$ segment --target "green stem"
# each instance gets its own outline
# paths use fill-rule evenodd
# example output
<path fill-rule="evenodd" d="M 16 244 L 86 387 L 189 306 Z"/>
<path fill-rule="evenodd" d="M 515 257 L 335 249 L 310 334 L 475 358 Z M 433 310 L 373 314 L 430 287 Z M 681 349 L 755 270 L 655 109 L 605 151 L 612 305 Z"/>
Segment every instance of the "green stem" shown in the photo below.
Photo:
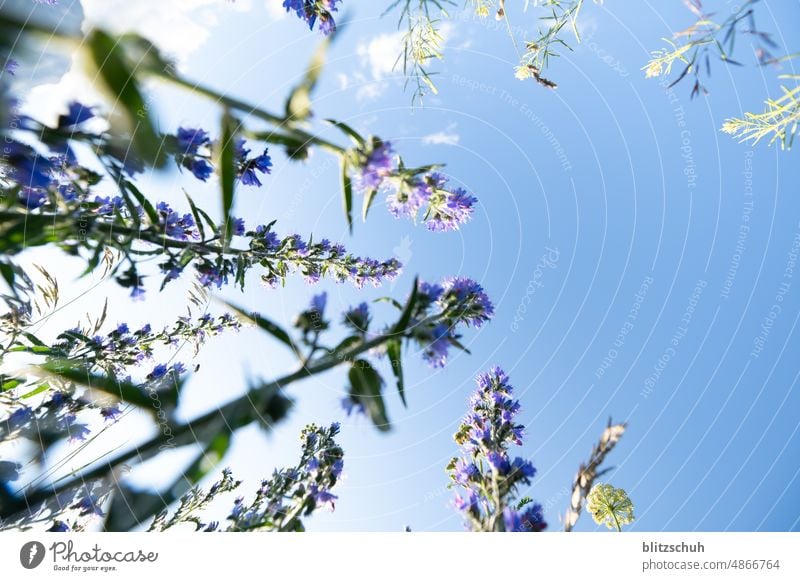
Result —
<path fill-rule="evenodd" d="M 54 483 L 50 488 L 36 490 L 29 494 L 25 494 L 19 502 L 2 510 L 5 517 L 24 508 L 33 511 L 43 502 L 90 481 L 105 477 L 112 470 L 132 461 L 141 462 L 154 456 L 163 449 L 186 445 L 206 439 L 225 430 L 232 431 L 253 421 L 258 421 L 261 417 L 259 410 L 260 399 L 273 394 L 287 385 L 299 380 L 321 373 L 348 361 L 353 361 L 358 355 L 376 347 L 391 339 L 396 338 L 396 334 L 381 335 L 354 347 L 337 353 L 333 352 L 309 365 L 268 383 L 216 409 L 180 426 L 171 427 L 169 431 L 162 429 L 159 434 L 146 442 L 86 472 L 81 473 L 60 484 Z"/>
<path fill-rule="evenodd" d="M 343 154 L 346 149 L 330 141 L 323 139 L 296 127 L 286 127 L 289 120 L 285 118 L 257 107 L 245 101 L 226 95 L 206 86 L 195 83 L 178 76 L 169 74 L 165 71 L 153 70 L 147 70 L 146 72 L 162 80 L 205 97 L 220 105 L 246 114 L 255 117 L 284 129 L 292 134 L 296 138 L 306 144 L 312 144 L 337 154 Z"/>

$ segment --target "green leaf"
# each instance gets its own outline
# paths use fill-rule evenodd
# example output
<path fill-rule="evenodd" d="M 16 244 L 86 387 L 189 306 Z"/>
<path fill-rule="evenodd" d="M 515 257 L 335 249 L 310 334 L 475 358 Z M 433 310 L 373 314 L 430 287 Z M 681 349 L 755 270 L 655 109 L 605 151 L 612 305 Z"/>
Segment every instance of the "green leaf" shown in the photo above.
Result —
<path fill-rule="evenodd" d="M 41 369 L 53 375 L 74 383 L 89 387 L 89 388 L 107 393 L 123 401 L 154 413 L 153 402 L 149 396 L 137 385 L 126 381 L 121 381 L 111 375 L 102 375 L 89 372 L 85 367 L 73 361 L 65 360 L 54 360 L 38 365 Z M 160 394 L 161 399 L 168 399 L 169 392 Z"/>
<path fill-rule="evenodd" d="M 395 299 L 391 297 L 380 297 L 373 300 L 374 303 L 387 302 L 396 308 L 401 311 L 403 310 L 404 306 Z"/>
<path fill-rule="evenodd" d="M 390 425 L 381 393 L 383 383 L 383 379 L 367 360 L 356 360 L 349 370 L 350 390 L 350 397 L 360 403 L 375 426 L 381 431 L 390 431 Z"/>
<path fill-rule="evenodd" d="M 126 182 L 125 187 L 131 191 L 131 192 L 142 207 L 147 215 L 150 221 L 154 226 L 159 224 L 160 220 L 160 216 L 152 204 L 141 192 L 135 185 L 129 182 Z"/>
<path fill-rule="evenodd" d="M 348 125 L 342 122 L 332 119 L 325 119 L 325 122 L 339 129 L 353 141 L 356 146 L 361 147 L 365 146 L 365 139 L 356 131 Z"/>
<path fill-rule="evenodd" d="M 221 188 L 223 214 L 225 225 L 225 231 L 224 240 L 226 244 L 232 236 L 232 217 L 230 213 L 233 206 L 236 175 L 235 160 L 235 143 L 238 124 L 227 109 L 222 116 L 221 149 L 219 156 L 219 168 Z"/>
<path fill-rule="evenodd" d="M 332 350 L 330 352 L 329 356 L 332 358 L 342 358 L 344 353 L 353 347 L 361 343 L 364 339 L 359 335 L 353 335 L 348 337 L 343 340 Z"/>
<path fill-rule="evenodd" d="M 415 277 L 411 293 L 406 303 L 400 318 L 392 329 L 392 333 L 397 334 L 401 334 L 405 332 L 411 319 L 416 302 L 418 293 L 418 277 Z"/>
<path fill-rule="evenodd" d="M 397 380 L 397 386 L 399 395 L 404 406 L 407 407 L 404 389 L 404 384 L 402 364 L 401 341 L 398 339 L 391 339 L 386 343 L 387 353 L 392 370 Z"/>
<path fill-rule="evenodd" d="M 200 236 L 200 240 L 205 240 L 205 231 L 202 217 L 200 214 L 199 210 L 191 197 L 188 193 L 184 191 L 185 196 L 190 206 L 191 211 Z"/>
<path fill-rule="evenodd" d="M 14 267 L 10 264 L 6 262 L 0 262 L 0 273 L 10 289 L 15 289 L 15 276 Z"/>
<path fill-rule="evenodd" d="M 327 51 L 330 45 L 332 37 L 328 37 L 322 42 L 318 46 L 314 53 L 303 78 L 299 84 L 293 89 L 286 102 L 285 112 L 287 123 L 301 122 L 307 120 L 311 115 L 311 93 L 314 89 L 325 64 L 327 55 Z"/>
<path fill-rule="evenodd" d="M 162 168 L 167 160 L 165 152 L 161 145 L 161 139 L 153 124 L 149 110 L 149 106 L 139 89 L 135 73 L 120 41 L 103 31 L 95 29 L 86 37 L 85 42 L 91 60 L 97 69 L 97 77 L 101 83 L 112 95 L 110 101 L 118 106 L 125 120 L 123 132 L 130 134 L 136 152 L 143 161 Z"/>
<path fill-rule="evenodd" d="M 49 389 L 50 385 L 47 383 L 43 383 L 30 391 L 19 397 L 22 399 L 26 399 L 32 397 Z"/>
<path fill-rule="evenodd" d="M 346 217 L 350 233 L 352 234 L 353 230 L 353 220 L 352 216 L 353 202 L 353 195 L 352 182 L 349 173 L 349 165 L 344 156 L 342 156 L 342 167 L 341 171 L 343 188 L 343 204 Z"/>
<path fill-rule="evenodd" d="M 240 317 L 254 324 L 274 337 L 291 349 L 296 354 L 300 354 L 300 348 L 292 339 L 288 332 L 275 323 L 268 319 L 257 313 L 247 313 L 244 309 L 229 302 L 223 301 L 226 306 L 233 311 Z"/>
<path fill-rule="evenodd" d="M 283 146 L 290 159 L 303 161 L 309 157 L 309 146 L 312 142 L 306 137 L 301 138 L 291 135 L 275 132 L 277 131 L 267 131 L 265 132 L 246 132 L 247 136 L 253 139 L 264 142 Z"/>
<path fill-rule="evenodd" d="M 165 57 L 153 43 L 147 39 L 135 33 L 126 33 L 116 38 L 120 45 L 124 47 L 125 53 L 129 61 L 136 63 L 136 69 L 151 71 L 159 75 L 170 74 L 175 68 L 175 63 Z"/>
<path fill-rule="evenodd" d="M 10 379 L 0 378 L 0 392 L 5 392 L 13 389 L 25 383 L 25 378 L 20 378 Z"/>
<path fill-rule="evenodd" d="M 231 440 L 230 433 L 224 432 L 217 435 L 200 451 L 195 455 L 192 463 L 159 494 L 138 490 L 122 483 L 112 500 L 105 526 L 105 532 L 120 532 L 127 531 L 154 516 L 166 506 L 177 500 L 219 464 L 230 446 Z"/>
<path fill-rule="evenodd" d="M 12 255 L 28 248 L 64 241 L 74 236 L 74 229 L 61 222 L 55 222 L 52 216 L 28 214 L 17 217 L 6 219 L 0 225 L 0 253 L 7 255 Z"/>
<path fill-rule="evenodd" d="M 192 486 L 197 483 L 219 464 L 229 449 L 232 439 L 230 433 L 222 432 L 214 437 L 205 449 L 203 453 L 193 462 L 185 472 L 183 476 Z"/>
<path fill-rule="evenodd" d="M 373 202 L 377 193 L 377 189 L 372 189 L 364 195 L 363 205 L 362 210 L 362 221 L 366 222 L 369 209 Z"/>

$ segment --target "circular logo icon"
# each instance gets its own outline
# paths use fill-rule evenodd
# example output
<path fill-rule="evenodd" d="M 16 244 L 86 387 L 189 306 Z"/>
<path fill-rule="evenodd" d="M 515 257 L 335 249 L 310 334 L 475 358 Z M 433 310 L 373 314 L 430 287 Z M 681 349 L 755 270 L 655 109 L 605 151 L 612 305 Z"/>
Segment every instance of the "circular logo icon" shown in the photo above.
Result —
<path fill-rule="evenodd" d="M 33 569 L 39 566 L 42 562 L 45 556 L 45 547 L 41 542 L 35 541 L 30 541 L 23 545 L 20 551 L 20 561 L 23 567 L 27 569 Z"/>

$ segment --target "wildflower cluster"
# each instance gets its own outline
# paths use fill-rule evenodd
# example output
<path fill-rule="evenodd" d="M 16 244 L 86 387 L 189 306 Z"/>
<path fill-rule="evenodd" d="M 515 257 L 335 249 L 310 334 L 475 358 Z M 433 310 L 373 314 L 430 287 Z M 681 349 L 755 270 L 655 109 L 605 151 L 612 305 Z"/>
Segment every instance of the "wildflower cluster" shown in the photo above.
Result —
<path fill-rule="evenodd" d="M 549 65 L 551 58 L 559 56 L 558 49 L 562 47 L 571 50 L 569 46 L 562 37 L 562 31 L 566 28 L 571 29 L 575 37 L 576 41 L 580 41 L 577 21 L 585 0 L 550 0 L 545 6 L 549 13 L 543 20 L 548 22 L 544 30 L 539 29 L 537 37 L 525 43 L 525 50 L 520 61 L 520 65 L 516 67 L 516 77 L 521 80 L 532 78 L 541 85 L 548 88 L 556 88 L 557 84 L 550 79 L 543 76 L 543 72 Z M 498 14 L 498 18 L 506 17 L 504 11 Z M 604 0 L 594 0 L 596 4 L 601 4 Z"/>
<path fill-rule="evenodd" d="M 669 47 L 652 51 L 650 60 L 642 69 L 648 79 L 671 74 L 674 65 L 679 64 L 683 65 L 682 70 L 669 86 L 674 85 L 686 78 L 694 78 L 691 97 L 708 92 L 703 80 L 703 75 L 710 77 L 712 55 L 727 64 L 742 65 L 732 57 L 737 34 L 747 34 L 756 42 L 755 51 L 759 64 L 764 65 L 778 62 L 770 51 L 778 47 L 768 33 L 759 30 L 755 23 L 754 5 L 759 0 L 748 0 L 736 5 L 732 13 L 722 22 L 715 21 L 713 14 L 705 13 L 700 0 L 692 0 L 684 3 L 696 18 L 695 23 L 685 29 L 674 34 L 676 40 L 664 39 Z"/>
<path fill-rule="evenodd" d="M 297 17 L 303 20 L 309 25 L 309 29 L 312 29 L 319 18 L 319 30 L 325 35 L 329 35 L 336 31 L 336 25 L 332 13 L 338 10 L 337 4 L 342 0 L 284 0 L 283 5 L 287 12 L 295 11 Z"/>
<path fill-rule="evenodd" d="M 417 290 L 417 298 L 410 325 L 411 335 L 423 350 L 422 357 L 433 367 L 442 367 L 446 364 L 450 346 L 463 349 L 459 340 L 462 336 L 457 332 L 460 325 L 479 327 L 494 316 L 494 308 L 488 296 L 480 285 L 471 279 L 462 277 L 447 277 L 439 284 L 432 284 L 420 281 Z"/>
<path fill-rule="evenodd" d="M 515 502 L 519 486 L 523 484 L 528 485 L 536 473 L 535 467 L 526 459 L 520 457 L 510 458 L 508 450 L 511 444 L 521 445 L 524 427 L 514 420 L 521 406 L 513 397 L 507 376 L 499 367 L 477 377 L 478 390 L 470 399 L 470 411 L 454 436 L 461 449 L 461 457 L 452 459 L 447 467 L 453 486 L 463 490 L 456 497 L 455 506 L 464 516 L 468 528 L 474 531 L 538 532 L 546 528 L 541 505 L 532 501 L 527 496 Z"/>
<path fill-rule="evenodd" d="M 609 484 L 599 484 L 593 487 L 587 498 L 587 508 L 597 524 L 603 524 L 608 528 L 621 532 L 623 525 L 629 524 L 634 521 L 634 505 L 624 490 L 616 488 Z"/>
<path fill-rule="evenodd" d="M 78 420 L 78 414 L 87 410 L 95 410 L 104 420 L 113 421 L 122 413 L 116 403 L 109 402 L 99 405 L 90 399 L 77 396 L 73 390 L 52 390 L 49 398 L 45 399 L 41 405 L 33 406 L 22 404 L 18 406 L 0 422 L 0 442 L 19 437 L 39 442 L 54 442 L 60 439 L 67 439 L 72 442 L 83 442 L 91 432 L 88 424 Z M 85 413 L 81 415 L 83 421 L 89 419 Z"/>
<path fill-rule="evenodd" d="M 185 343 L 192 344 L 196 352 L 207 337 L 242 327 L 240 321 L 227 313 L 216 318 L 206 313 L 195 320 L 182 316 L 171 326 L 155 332 L 148 323 L 135 331 L 123 322 L 104 335 L 76 328 L 60 333 L 50 347 L 26 330 L 5 350 L 10 353 L 22 352 L 45 357 L 46 361 L 41 365 L 44 375 L 3 378 L 2 392 L 8 400 L 8 416 L 0 421 L 0 441 L 19 436 L 48 442 L 56 435 L 62 435 L 72 441 L 84 441 L 90 433 L 91 417 L 80 412 L 95 410 L 105 421 L 115 421 L 121 414 L 120 403 L 123 399 L 130 403 L 149 406 L 148 393 L 175 386 L 187 368 L 180 362 L 154 363 L 155 352 L 160 347 L 176 348 Z M 133 383 L 130 374 L 132 368 L 141 368 L 141 382 Z M 112 381 L 106 386 L 100 376 L 93 376 L 99 369 Z M 76 384 L 82 382 L 91 388 L 78 395 Z M 88 422 L 78 421 L 79 414 Z"/>
<path fill-rule="evenodd" d="M 366 340 L 384 343 L 378 353 L 389 355 L 391 366 L 398 380 L 398 391 L 405 402 L 402 383 L 401 350 L 401 339 L 417 343 L 422 351 L 422 358 L 432 367 L 436 368 L 445 366 L 451 347 L 466 350 L 460 341 L 459 330 L 461 326 L 479 327 L 494 315 L 494 306 L 480 285 L 468 278 L 450 277 L 437 284 L 418 282 L 404 309 L 408 316 L 405 326 L 399 328 L 395 325 L 370 338 L 369 328 L 371 317 L 367 303 L 363 303 L 346 311 L 343 316 L 344 324 L 356 332 L 346 340 L 355 343 Z M 367 360 L 356 360 L 351 367 L 349 392 L 341 403 L 348 415 L 354 413 L 368 415 L 375 425 L 384 430 L 389 429 L 389 422 L 384 406 L 381 393 L 385 381 Z"/>
<path fill-rule="evenodd" d="M 112 491 L 112 487 L 108 483 L 97 482 L 93 483 L 86 483 L 67 494 L 62 495 L 57 518 L 53 519 L 47 532 L 83 532 L 98 518 L 105 518 L 107 514 L 103 507 L 108 501 Z"/>
<path fill-rule="evenodd" d="M 79 165 L 66 140 L 72 129 L 92 118 L 92 110 L 74 103 L 60 119 L 58 129 L 31 124 L 51 137 L 48 146 L 54 154 L 47 157 L 28 145 L 12 140 L 7 147 L 9 154 L 1 160 L 7 170 L 2 177 L 9 189 L 18 193 L 20 204 L 0 212 L 0 230 L 9 240 L 9 254 L 31 247 L 55 242 L 74 255 L 83 249 L 92 268 L 104 257 L 108 258 L 107 248 L 117 248 L 124 260 L 113 265 L 112 273 L 120 285 L 131 289 L 132 298 L 144 297 L 143 277 L 137 267 L 142 255 L 157 254 L 165 284 L 178 278 L 193 264 L 201 286 L 219 288 L 233 280 L 243 288 L 246 273 L 256 265 L 267 270 L 261 279 L 269 286 L 275 286 L 292 273 L 300 272 L 310 284 L 330 275 L 339 282 L 350 280 L 359 288 L 367 284 L 377 285 L 399 274 L 401 266 L 396 259 L 382 261 L 350 255 L 344 247 L 324 239 L 313 243 L 295 234 L 279 238 L 272 228 L 273 224 L 257 226 L 249 231 L 242 219 L 233 219 L 232 235 L 246 238 L 247 248 L 238 248 L 226 243 L 219 235 L 220 227 L 190 200 L 191 212 L 179 212 L 164 201 L 151 205 L 125 176 L 125 165 L 113 156 L 101 157 L 120 189 L 120 195 L 109 196 L 92 193 L 104 176 Z M 207 133 L 201 130 L 181 129 L 173 141 L 181 150 L 178 162 L 200 177 L 210 174 L 211 169 L 203 151 L 209 144 Z M 267 153 L 250 158 L 250 151 L 239 141 L 236 148 L 236 167 L 243 184 L 260 185 L 257 173 L 268 173 L 271 162 Z M 33 228 L 41 223 L 48 230 L 39 236 Z"/>
<path fill-rule="evenodd" d="M 746 112 L 742 118 L 727 118 L 722 126 L 721 131 L 737 138 L 741 141 L 749 141 L 754 145 L 763 139 L 767 139 L 769 146 L 777 140 L 783 149 L 790 149 L 800 124 L 800 84 L 790 89 L 783 86 L 783 93 L 780 97 L 767 99 L 765 103 L 765 110 L 760 113 Z"/>
<path fill-rule="evenodd" d="M 203 129 L 195 128 L 179 127 L 175 135 L 165 136 L 166 147 L 174 156 L 179 168 L 185 169 L 191 172 L 198 180 L 205 181 L 215 172 L 212 162 L 215 151 L 220 145 L 212 141 L 208 132 Z M 271 172 L 272 162 L 267 149 L 261 154 L 255 157 L 250 157 L 251 150 L 245 146 L 246 142 L 243 138 L 237 137 L 234 146 L 234 153 L 237 176 L 240 182 L 244 185 L 261 187 L 262 183 L 258 178 L 256 172 L 267 174 Z"/>
<path fill-rule="evenodd" d="M 355 168 L 354 183 L 358 191 L 364 195 L 367 209 L 378 191 L 386 193 L 387 209 L 397 218 L 404 217 L 416 220 L 422 210 L 422 220 L 430 231 L 456 230 L 471 219 L 477 199 L 462 188 L 447 189 L 447 179 L 430 166 L 418 168 L 406 168 L 396 155 L 390 142 L 385 142 L 373 137 L 350 152 L 351 166 Z"/>
<path fill-rule="evenodd" d="M 130 367 L 141 365 L 147 361 L 152 361 L 156 350 L 160 347 L 176 348 L 186 343 L 193 345 L 195 354 L 207 338 L 230 330 L 237 331 L 241 328 L 241 322 L 235 317 L 228 313 L 215 317 L 207 313 L 193 319 L 188 316 L 181 316 L 170 326 L 154 331 L 149 323 L 133 331 L 127 323 L 121 323 L 105 335 L 95 334 L 89 337 L 84 330 L 77 328 L 66 331 L 59 335 L 56 342 L 48 351 L 49 356 L 65 360 L 69 359 L 83 362 L 88 368 L 97 367 L 116 373 L 121 373 Z M 155 378 L 163 377 L 165 365 L 157 363 L 149 375 Z"/>
<path fill-rule="evenodd" d="M 204 510 L 219 496 L 237 489 L 241 482 L 233 479 L 229 470 L 224 471 L 221 479 L 206 492 L 196 489 L 183 496 L 173 516 L 168 519 L 166 510 L 157 515 L 149 531 L 163 531 L 184 523 L 192 523 L 196 530 L 211 531 L 271 531 L 280 532 L 305 530 L 302 519 L 323 506 L 333 510 L 337 497 L 331 492 L 341 475 L 343 467 L 343 452 L 336 442 L 335 437 L 339 432 L 339 425 L 335 423 L 327 428 L 320 428 L 313 424 L 306 426 L 301 435 L 302 447 L 301 459 L 296 467 L 275 470 L 271 478 L 262 482 L 253 499 L 247 502 L 241 497 L 236 499 L 228 517 L 229 524 L 224 528 L 216 521 L 204 522 L 199 513 Z"/>

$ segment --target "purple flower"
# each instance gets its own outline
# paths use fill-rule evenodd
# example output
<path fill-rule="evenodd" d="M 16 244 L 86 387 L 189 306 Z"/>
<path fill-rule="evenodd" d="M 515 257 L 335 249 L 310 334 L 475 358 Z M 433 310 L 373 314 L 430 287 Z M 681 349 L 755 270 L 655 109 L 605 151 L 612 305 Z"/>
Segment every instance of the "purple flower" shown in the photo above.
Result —
<path fill-rule="evenodd" d="M 520 518 L 520 532 L 541 532 L 548 526 L 544 519 L 542 506 L 538 503 L 532 503 L 523 513 Z"/>
<path fill-rule="evenodd" d="M 262 154 L 254 158 L 249 158 L 250 150 L 245 147 L 245 140 L 240 138 L 237 141 L 235 148 L 235 155 L 237 167 L 237 171 L 240 181 L 244 185 L 260 187 L 262 184 L 259 179 L 256 172 L 267 174 L 271 173 L 272 162 L 270 157 L 266 148 Z"/>
<path fill-rule="evenodd" d="M 370 153 L 366 157 L 364 164 L 360 169 L 360 173 L 357 177 L 357 182 L 358 188 L 364 192 L 368 192 L 379 188 L 385 178 L 392 173 L 394 168 L 393 149 L 390 142 L 381 142 L 376 140 L 376 144 Z"/>
<path fill-rule="evenodd" d="M 245 223 L 244 219 L 240 218 L 236 218 L 233 222 L 233 234 L 239 236 L 243 236 L 245 232 Z"/>
<path fill-rule="evenodd" d="M 138 285 L 137 285 L 132 288 L 130 295 L 131 299 L 135 301 L 144 300 L 145 294 L 145 289 Z"/>
<path fill-rule="evenodd" d="M 323 316 L 327 301 L 327 292 L 323 292 L 313 296 L 310 303 L 310 311 L 316 313 L 319 318 Z"/>
<path fill-rule="evenodd" d="M 319 16 L 320 21 L 320 25 L 319 29 L 325 36 L 335 32 L 336 28 L 331 12 L 337 11 L 336 3 L 342 0 L 284 0 L 283 5 L 287 12 L 294 11 L 298 17 L 308 23 L 311 30 Z"/>
<path fill-rule="evenodd" d="M 264 246 L 266 251 L 272 251 L 277 250 L 280 245 L 280 240 L 276 233 L 265 226 L 259 225 L 256 229 L 256 236 L 259 237 L 260 241 Z"/>
<path fill-rule="evenodd" d="M 213 167 L 208 159 L 210 153 L 211 141 L 207 132 L 203 129 L 179 127 L 175 136 L 176 158 L 179 164 L 190 171 L 196 178 L 202 181 L 206 181 L 213 174 Z M 202 149 L 206 150 L 201 152 Z"/>
<path fill-rule="evenodd" d="M 331 512 L 335 509 L 335 501 L 339 498 L 327 490 L 319 488 L 317 485 L 313 484 L 309 486 L 309 491 L 312 496 L 318 505 L 325 506 L 326 504 Z"/>
<path fill-rule="evenodd" d="M 457 230 L 461 224 L 465 223 L 471 218 L 473 211 L 473 207 L 477 202 L 477 198 L 469 194 L 463 188 L 458 188 L 451 192 L 447 192 L 439 199 L 435 202 L 431 201 L 426 222 L 427 229 L 434 231 L 442 231 Z"/>
<path fill-rule="evenodd" d="M 443 309 L 453 305 L 457 310 L 459 319 L 468 325 L 480 326 L 494 316 L 494 308 L 488 296 L 480 285 L 472 279 L 461 277 L 451 277 L 443 280 L 443 293 L 437 301 Z"/>
<path fill-rule="evenodd" d="M 180 127 L 177 131 L 176 137 L 179 154 L 192 156 L 196 155 L 201 147 L 208 147 L 211 143 L 208 133 L 204 129 L 186 128 Z"/>
<path fill-rule="evenodd" d="M 92 107 L 82 105 L 82 104 L 76 101 L 71 101 L 68 106 L 68 112 L 60 116 L 58 120 L 58 128 L 61 129 L 74 128 L 83 123 L 95 117 L 95 114 Z"/>
<path fill-rule="evenodd" d="M 477 492 L 473 489 L 469 489 L 467 495 L 466 499 L 458 495 L 456 497 L 454 501 L 455 506 L 458 510 L 465 511 L 473 510 L 478 508 L 479 501 L 479 497 Z"/>
<path fill-rule="evenodd" d="M 199 281 L 201 285 L 207 288 L 215 285 L 218 289 L 228 282 L 228 273 L 224 266 L 219 268 L 211 263 L 204 263 L 196 267 L 199 275 Z"/>
<path fill-rule="evenodd" d="M 77 191 L 72 184 L 63 184 L 58 186 L 57 191 L 64 201 L 74 201 L 77 197 Z"/>
<path fill-rule="evenodd" d="M 25 205 L 27 209 L 32 210 L 39 208 L 48 202 L 49 198 L 46 191 L 22 187 L 18 195 L 19 200 Z"/>
<path fill-rule="evenodd" d="M 443 287 L 437 284 L 433 284 L 422 281 L 418 281 L 417 300 L 422 300 L 426 305 L 437 301 L 441 296 L 444 291 Z"/>
<path fill-rule="evenodd" d="M 202 181 L 206 181 L 213 174 L 214 168 L 207 160 L 197 158 L 190 161 L 186 167 L 196 178 Z"/>
<path fill-rule="evenodd" d="M 5 165 L 12 169 L 8 175 L 21 186 L 34 190 L 43 190 L 53 186 L 53 179 L 51 173 L 56 170 L 49 159 L 40 155 L 30 146 L 21 144 L 15 141 L 5 143 L 3 148 Z"/>
<path fill-rule="evenodd" d="M 362 333 L 367 331 L 370 323 L 370 316 L 369 307 L 366 302 L 362 302 L 356 307 L 349 309 L 344 315 L 344 324 Z"/>
<path fill-rule="evenodd" d="M 106 514 L 102 511 L 101 506 L 102 502 L 89 492 L 86 492 L 82 499 L 72 506 L 71 508 L 78 509 L 81 516 L 86 516 L 91 515 L 103 517 Z"/>
<path fill-rule="evenodd" d="M 68 413 L 62 417 L 62 427 L 69 435 L 69 441 L 84 441 L 90 433 L 88 426 L 84 424 L 77 423 L 77 419 L 76 415 L 72 413 Z"/>
<path fill-rule="evenodd" d="M 58 520 L 54 520 L 52 526 L 46 532 L 69 532 L 70 528 L 65 521 Z"/>
<path fill-rule="evenodd" d="M 0 486 L 7 482 L 12 482 L 18 480 L 20 475 L 19 471 L 22 467 L 22 465 L 16 462 L 0 460 Z"/>
<path fill-rule="evenodd" d="M 511 532 L 519 531 L 521 527 L 521 520 L 519 512 L 509 507 L 503 508 L 503 518 L 506 531 Z"/>
<path fill-rule="evenodd" d="M 121 415 L 121 411 L 117 405 L 113 405 L 100 408 L 100 413 L 103 418 L 107 421 L 115 421 Z"/>
<path fill-rule="evenodd" d="M 504 389 L 508 389 L 507 383 L 509 378 L 501 368 L 496 366 L 489 370 L 489 372 L 479 375 L 476 379 L 477 384 L 481 390 L 488 391 L 495 388 L 495 386 L 499 386 Z"/>
<path fill-rule="evenodd" d="M 440 323 L 433 327 L 431 331 L 430 342 L 423 352 L 423 357 L 432 367 L 437 368 L 443 367 L 446 363 L 450 344 L 450 327 L 445 323 Z"/>
<path fill-rule="evenodd" d="M 22 427 L 33 418 L 33 411 L 29 406 L 24 406 L 11 413 L 7 420 L 9 430 L 13 430 Z"/>
<path fill-rule="evenodd" d="M 349 396 L 342 399 L 342 407 L 345 411 L 348 417 L 349 416 L 354 413 L 357 415 L 365 415 L 366 411 L 362 403 L 359 401 Z"/>
<path fill-rule="evenodd" d="M 165 234 L 170 237 L 180 240 L 199 239 L 199 232 L 196 228 L 196 224 L 192 215 L 187 213 L 182 215 L 176 212 L 165 202 L 159 202 L 156 207 L 161 219 L 160 224 L 164 229 Z"/>
<path fill-rule="evenodd" d="M 4 71 L 11 75 L 15 75 L 17 70 L 18 70 L 19 64 L 16 60 L 10 58 L 6 60 L 4 67 Z"/>
<path fill-rule="evenodd" d="M 460 484 L 465 485 L 469 483 L 472 478 L 478 475 L 479 471 L 474 462 L 471 462 L 461 459 L 456 463 L 455 472 L 455 481 Z"/>
<path fill-rule="evenodd" d="M 95 213 L 99 215 L 109 215 L 121 209 L 125 201 L 119 195 L 112 198 L 96 196 L 93 202 L 99 206 L 95 209 Z"/>
<path fill-rule="evenodd" d="M 497 366 L 476 378 L 478 389 L 470 398 L 470 410 L 455 435 L 455 440 L 461 447 L 462 457 L 451 462 L 447 467 L 453 482 L 477 497 L 476 503 L 470 506 L 468 523 L 475 530 L 498 530 L 497 518 L 502 514 L 505 531 L 539 531 L 545 528 L 541 505 L 535 504 L 526 498 L 519 502 L 513 502 L 520 484 L 530 484 L 530 479 L 535 476 L 536 470 L 532 463 L 519 456 L 510 461 L 507 448 L 513 443 L 521 443 L 521 426 L 514 425 L 511 421 L 519 409 L 519 402 L 512 398 L 512 388 L 508 382 L 508 376 Z M 461 497 L 457 497 L 457 506 L 464 510 L 466 503 Z"/>
<path fill-rule="evenodd" d="M 427 203 L 432 193 L 432 189 L 429 183 L 424 180 L 416 180 L 410 185 L 404 184 L 396 191 L 387 197 L 387 206 L 391 214 L 398 218 L 402 217 L 415 218 L 424 204 Z"/>
<path fill-rule="evenodd" d="M 147 377 L 152 380 L 159 379 L 165 376 L 168 371 L 168 367 L 164 364 L 157 364 L 150 373 Z"/>
<path fill-rule="evenodd" d="M 499 474 L 504 476 L 510 472 L 511 465 L 506 455 L 502 452 L 492 451 L 487 454 L 487 459 L 489 463 Z"/>

